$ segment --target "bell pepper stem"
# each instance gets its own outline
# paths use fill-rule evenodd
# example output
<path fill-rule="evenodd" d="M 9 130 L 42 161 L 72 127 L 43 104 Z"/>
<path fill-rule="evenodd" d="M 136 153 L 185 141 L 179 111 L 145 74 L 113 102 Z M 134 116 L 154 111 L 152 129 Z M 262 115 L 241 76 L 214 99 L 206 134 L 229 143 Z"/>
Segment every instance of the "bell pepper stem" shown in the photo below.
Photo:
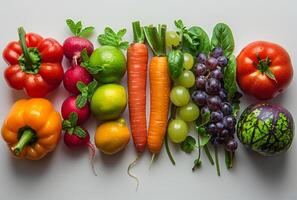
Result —
<path fill-rule="evenodd" d="M 26 33 L 23 27 L 19 27 L 18 30 L 18 32 L 20 43 L 22 50 L 26 63 L 26 68 L 28 69 L 32 69 L 33 67 L 33 62 L 31 58 L 29 53 L 28 48 L 26 45 L 26 41 L 25 36 Z"/>
<path fill-rule="evenodd" d="M 32 130 L 28 129 L 26 130 L 22 133 L 20 138 L 17 144 L 10 149 L 14 152 L 14 153 L 16 156 L 20 154 L 26 145 L 30 142 L 31 142 L 35 135 L 35 134 Z"/>

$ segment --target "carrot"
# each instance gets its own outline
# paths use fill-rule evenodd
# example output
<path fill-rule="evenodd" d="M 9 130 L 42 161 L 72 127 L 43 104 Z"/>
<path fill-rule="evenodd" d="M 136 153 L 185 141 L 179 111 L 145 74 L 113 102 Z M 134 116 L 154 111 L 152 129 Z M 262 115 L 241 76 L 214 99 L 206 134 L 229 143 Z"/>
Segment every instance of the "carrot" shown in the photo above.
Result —
<path fill-rule="evenodd" d="M 152 157 L 152 161 L 157 153 L 159 153 L 162 147 L 164 138 L 166 132 L 168 116 L 169 101 L 170 85 L 170 79 L 168 70 L 168 66 L 166 54 L 165 41 L 166 25 L 159 25 L 158 28 L 152 26 L 144 27 L 144 32 L 149 45 L 154 53 L 154 56 L 151 61 L 149 67 L 150 91 L 150 114 L 148 134 L 148 147 L 150 151 L 153 155 Z"/>
<path fill-rule="evenodd" d="M 146 112 L 146 83 L 147 71 L 148 53 L 148 49 L 144 42 L 144 34 L 139 22 L 138 21 L 132 23 L 134 38 L 134 42 L 129 47 L 127 51 L 127 67 L 128 77 L 127 81 L 128 85 L 129 110 L 130 122 L 131 130 L 135 148 L 138 154 L 136 160 L 131 163 L 128 167 L 127 171 L 129 176 L 133 178 L 137 181 L 137 190 L 139 183 L 138 178 L 130 173 L 131 168 L 136 164 L 136 162 L 145 148 L 147 140 L 147 135 Z"/>
<path fill-rule="evenodd" d="M 143 152 L 145 148 L 147 139 L 146 114 L 146 81 L 147 71 L 148 53 L 148 49 L 144 42 L 144 34 L 139 22 L 132 22 L 134 37 L 134 42 L 129 47 L 127 51 L 127 62 L 128 82 L 129 110 L 130 122 L 131 130 L 136 151 L 139 153 Z"/>

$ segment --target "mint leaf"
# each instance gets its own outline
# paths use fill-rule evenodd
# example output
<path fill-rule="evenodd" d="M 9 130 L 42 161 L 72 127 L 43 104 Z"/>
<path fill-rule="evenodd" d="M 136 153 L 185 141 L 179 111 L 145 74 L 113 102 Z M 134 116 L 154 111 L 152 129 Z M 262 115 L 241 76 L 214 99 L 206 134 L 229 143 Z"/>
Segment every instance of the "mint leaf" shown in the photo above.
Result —
<path fill-rule="evenodd" d="M 128 47 L 129 43 L 124 41 L 122 41 L 122 37 L 125 35 L 126 31 L 126 29 L 122 29 L 116 33 L 109 27 L 106 27 L 103 34 L 98 35 L 97 39 L 100 44 L 103 45 L 108 45 L 113 46 L 120 49 L 126 50 Z"/>
<path fill-rule="evenodd" d="M 87 86 L 83 83 L 84 82 L 78 81 L 76 84 L 77 89 L 82 93 L 87 90 Z"/>
<path fill-rule="evenodd" d="M 79 32 L 79 36 L 84 37 L 82 38 L 87 38 L 93 33 L 94 29 L 94 27 L 87 27 L 83 29 L 82 29 L 80 33 Z"/>
<path fill-rule="evenodd" d="M 85 47 L 81 52 L 80 55 L 82 59 L 83 63 L 88 63 L 90 59 L 87 51 Z"/>
<path fill-rule="evenodd" d="M 67 130 L 72 127 L 71 124 L 72 123 L 68 120 L 63 120 L 62 125 L 62 129 L 66 131 Z"/>
<path fill-rule="evenodd" d="M 78 116 L 76 112 L 71 112 L 68 118 L 69 122 L 70 120 L 71 126 L 72 127 L 76 126 L 78 118 Z"/>
<path fill-rule="evenodd" d="M 78 95 L 76 99 L 76 103 L 75 101 L 76 105 L 76 107 L 81 108 L 83 108 L 86 104 L 88 100 L 87 96 L 85 95 Z"/>
<path fill-rule="evenodd" d="M 127 42 L 122 42 L 119 44 L 119 48 L 123 50 L 125 50 L 129 47 L 129 43 Z"/>
<path fill-rule="evenodd" d="M 76 126 L 74 130 L 74 134 L 79 137 L 81 138 L 85 138 L 87 134 L 85 130 L 82 128 L 78 126 Z"/>
<path fill-rule="evenodd" d="M 68 19 L 67 18 L 66 23 L 68 26 L 71 32 L 75 35 L 76 35 L 76 25 L 72 19 Z"/>
<path fill-rule="evenodd" d="M 121 38 L 126 34 L 127 30 L 126 29 L 122 29 L 117 32 L 117 37 L 120 38 Z"/>
<path fill-rule="evenodd" d="M 193 172 L 194 170 L 200 168 L 202 163 L 200 159 L 201 158 L 198 158 L 194 160 L 194 165 L 192 169 Z"/>
<path fill-rule="evenodd" d="M 196 142 L 195 138 L 194 138 L 191 136 L 187 136 L 187 137 L 181 144 L 181 150 L 185 152 L 186 153 L 191 153 L 196 147 Z"/>
<path fill-rule="evenodd" d="M 79 36 L 80 33 L 82 28 L 82 22 L 80 21 L 78 21 L 75 26 L 76 26 L 76 34 L 74 35 Z"/>
<path fill-rule="evenodd" d="M 91 98 L 93 95 L 97 87 L 97 82 L 98 81 L 94 80 L 90 83 L 89 83 L 87 87 L 88 87 L 88 95 L 87 96 L 88 100 L 91 100 Z"/>
<path fill-rule="evenodd" d="M 224 54 L 228 57 L 230 57 L 232 54 L 233 53 L 235 44 L 234 45 L 234 40 L 232 32 L 229 26 L 223 23 L 218 23 L 214 28 L 211 40 L 211 44 L 212 48 L 219 47 L 220 47 L 224 50 Z"/>

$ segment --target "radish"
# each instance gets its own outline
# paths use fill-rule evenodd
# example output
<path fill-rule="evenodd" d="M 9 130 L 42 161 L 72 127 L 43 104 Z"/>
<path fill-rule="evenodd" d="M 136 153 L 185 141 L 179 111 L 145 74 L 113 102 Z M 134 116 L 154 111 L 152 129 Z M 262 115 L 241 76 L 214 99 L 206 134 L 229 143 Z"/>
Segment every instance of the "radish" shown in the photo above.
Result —
<path fill-rule="evenodd" d="M 69 28 L 74 35 L 66 39 L 63 44 L 63 48 L 65 56 L 72 62 L 76 64 L 81 62 L 81 50 L 86 49 L 88 55 L 89 55 L 93 52 L 94 48 L 93 44 L 87 39 L 86 38 L 90 36 L 92 33 L 94 29 L 95 28 L 90 26 L 82 29 L 82 24 L 80 20 L 76 23 L 72 20 L 67 18 L 66 22 Z"/>
<path fill-rule="evenodd" d="M 77 126 L 78 116 L 75 112 L 71 112 L 73 113 L 70 113 L 69 118 L 63 121 L 63 125 L 64 135 L 64 142 L 68 147 L 72 149 L 86 147 L 89 149 L 90 159 L 90 163 L 93 171 L 95 175 L 97 175 L 95 170 L 94 167 L 95 147 L 94 146 L 90 141 L 90 136 L 87 130 L 81 126 Z"/>
<path fill-rule="evenodd" d="M 77 87 L 81 94 L 76 96 L 77 95 L 69 96 L 63 103 L 61 109 L 61 111 L 63 119 L 67 119 L 71 116 L 69 115 L 73 112 L 76 113 L 78 117 L 77 124 L 81 125 L 82 124 L 87 121 L 90 116 L 90 108 L 89 101 L 93 94 L 97 86 L 97 82 L 93 81 L 87 85 L 79 81 L 78 83 L 77 81 Z"/>
<path fill-rule="evenodd" d="M 76 85 L 78 81 L 80 81 L 87 85 L 88 84 L 93 80 L 93 78 L 89 72 L 83 67 L 79 66 L 81 65 L 76 65 L 74 64 L 66 71 L 64 75 L 63 82 L 65 89 L 71 93 L 74 94 L 78 95 L 80 92 L 77 87 Z"/>

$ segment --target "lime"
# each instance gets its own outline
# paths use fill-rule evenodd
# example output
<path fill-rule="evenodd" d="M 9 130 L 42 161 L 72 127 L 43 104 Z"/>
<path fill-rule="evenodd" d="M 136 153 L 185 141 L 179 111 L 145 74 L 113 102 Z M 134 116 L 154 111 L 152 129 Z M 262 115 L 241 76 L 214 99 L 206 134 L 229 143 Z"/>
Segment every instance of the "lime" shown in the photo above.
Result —
<path fill-rule="evenodd" d="M 97 74 L 94 75 L 95 79 L 100 83 L 105 83 L 120 82 L 126 71 L 126 60 L 124 55 L 122 51 L 119 49 L 115 47 L 111 46 L 103 46 L 99 48 L 98 48 L 94 51 L 90 57 L 90 65 L 94 67 L 98 67 L 100 70 Z"/>
<path fill-rule="evenodd" d="M 92 114 L 96 117 L 97 120 L 110 120 L 119 118 L 120 116 L 124 111 L 126 107 L 127 103 L 127 97 L 126 92 L 124 87 L 118 84 L 106 84 L 97 88 L 97 89 L 93 95 L 91 101 L 91 110 Z"/>

